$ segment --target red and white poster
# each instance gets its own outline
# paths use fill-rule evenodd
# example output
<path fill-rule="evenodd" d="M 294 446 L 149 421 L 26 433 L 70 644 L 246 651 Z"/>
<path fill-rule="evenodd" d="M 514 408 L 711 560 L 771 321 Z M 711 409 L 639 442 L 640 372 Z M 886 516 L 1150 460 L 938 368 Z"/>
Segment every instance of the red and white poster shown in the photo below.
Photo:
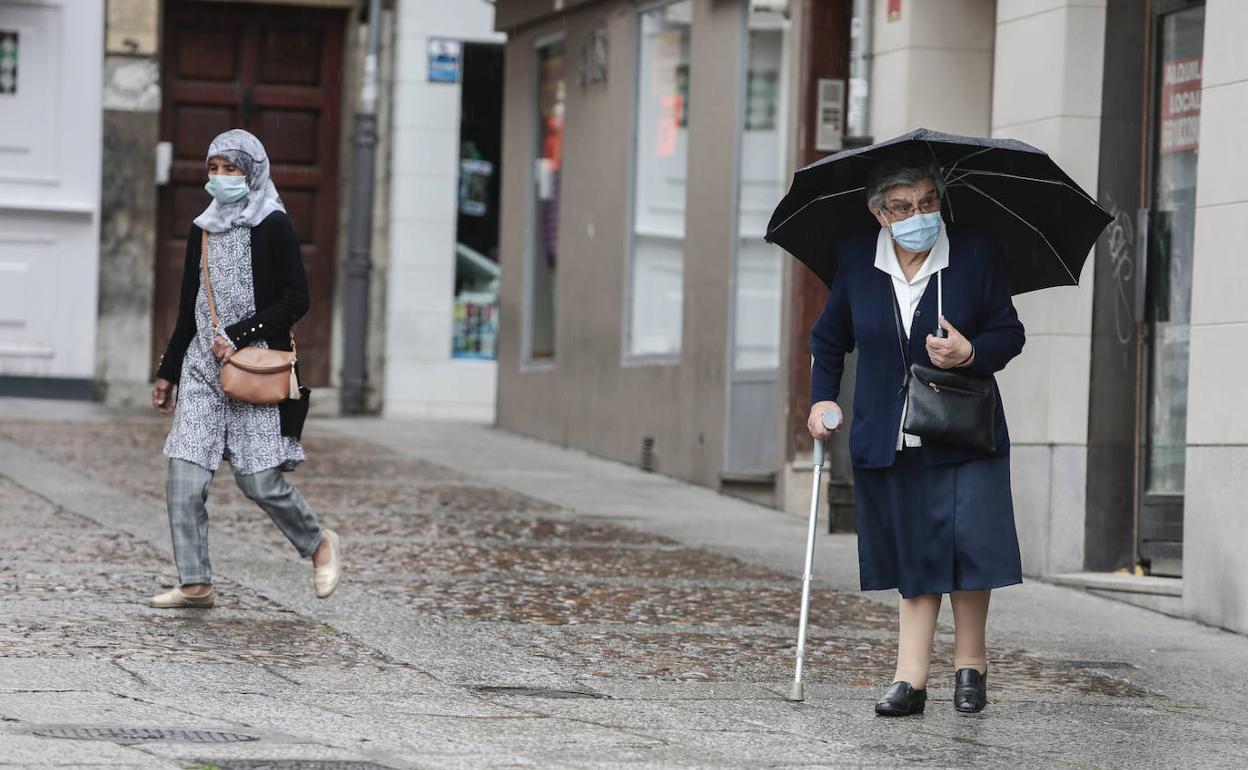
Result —
<path fill-rule="evenodd" d="M 1197 148 L 1199 143 L 1199 123 L 1201 99 L 1201 56 L 1163 62 L 1160 96 L 1161 117 L 1160 124 L 1160 154 L 1167 154 Z"/>

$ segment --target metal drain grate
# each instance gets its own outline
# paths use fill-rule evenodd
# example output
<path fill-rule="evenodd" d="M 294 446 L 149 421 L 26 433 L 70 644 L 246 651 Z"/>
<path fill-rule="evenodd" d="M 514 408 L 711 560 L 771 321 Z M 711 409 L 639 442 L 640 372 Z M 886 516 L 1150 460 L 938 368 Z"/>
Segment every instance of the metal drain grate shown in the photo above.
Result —
<path fill-rule="evenodd" d="M 586 691 L 516 686 L 483 686 L 469 688 L 479 693 L 553 699 L 572 699 L 576 698 L 591 699 L 609 699 L 606 695 Z"/>
<path fill-rule="evenodd" d="M 394 770 L 387 766 L 374 763 L 356 763 L 352 761 L 313 759 L 198 759 L 192 764 L 187 766 L 187 770 Z"/>
<path fill-rule="evenodd" d="M 172 741 L 202 743 L 225 743 L 255 741 L 257 737 L 241 734 L 201 730 L 149 728 L 59 727 L 48 727 L 31 730 L 32 735 L 44 737 L 83 740 L 99 740 L 126 744 L 150 741 Z"/>
<path fill-rule="evenodd" d="M 1126 661 L 1104 660 L 1053 659 L 1039 659 L 1044 663 L 1071 669 L 1103 669 L 1107 670 L 1120 669 L 1135 669 L 1139 667 L 1134 664 Z"/>

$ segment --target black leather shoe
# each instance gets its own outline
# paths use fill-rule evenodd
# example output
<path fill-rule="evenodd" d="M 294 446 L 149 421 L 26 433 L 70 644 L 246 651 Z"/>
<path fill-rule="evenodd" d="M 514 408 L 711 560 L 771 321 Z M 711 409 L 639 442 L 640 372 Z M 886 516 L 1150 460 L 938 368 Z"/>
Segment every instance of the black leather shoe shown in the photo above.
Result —
<path fill-rule="evenodd" d="M 926 690 L 915 690 L 909 682 L 899 681 L 890 685 L 875 706 L 875 711 L 878 715 L 889 716 L 905 716 L 924 713 L 926 699 Z"/>
<path fill-rule="evenodd" d="M 964 668 L 957 671 L 955 677 L 955 684 L 954 703 L 957 711 L 965 713 L 976 713 L 982 711 L 987 704 L 986 687 L 986 671 L 983 675 L 975 668 Z"/>

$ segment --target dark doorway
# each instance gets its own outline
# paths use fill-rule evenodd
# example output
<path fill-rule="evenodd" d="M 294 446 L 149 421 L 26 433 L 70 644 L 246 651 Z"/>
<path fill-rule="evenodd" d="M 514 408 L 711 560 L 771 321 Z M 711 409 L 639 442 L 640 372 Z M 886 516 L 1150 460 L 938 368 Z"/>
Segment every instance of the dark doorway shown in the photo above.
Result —
<path fill-rule="evenodd" d="M 304 378 L 313 386 L 328 385 L 336 234 L 340 103 L 345 11 L 213 2 L 168 2 L 164 5 L 161 140 L 173 143 L 169 182 L 160 191 L 157 240 L 154 344 L 159 356 L 175 323 L 188 227 L 210 200 L 204 189 L 204 155 L 213 136 L 236 126 L 254 132 L 264 143 L 272 165 L 272 176 L 300 238 L 311 290 L 311 308 L 297 329 Z"/>
<path fill-rule="evenodd" d="M 1085 555 L 1087 569 L 1104 570 L 1140 566 L 1157 575 L 1181 575 L 1188 351 L 1201 61 L 1203 46 L 1204 4 L 1194 0 L 1110 0 L 1107 7 L 1099 198 L 1116 219 L 1097 246 L 1089 434 L 1089 472 Z"/>
<path fill-rule="evenodd" d="M 498 256 L 499 232 L 500 170 L 502 146 L 504 46 L 497 44 L 467 42 L 463 45 L 461 73 L 460 159 L 457 222 L 453 357 L 492 360 L 496 357 L 499 276 Z"/>
<path fill-rule="evenodd" d="M 1155 2 L 1153 58 L 1150 64 L 1151 93 L 1149 159 L 1147 181 L 1147 247 L 1141 379 L 1140 473 L 1139 556 L 1154 575 L 1181 575 L 1185 476 L 1187 391 L 1193 255 L 1196 205 L 1196 182 L 1205 9 L 1202 2 Z"/>

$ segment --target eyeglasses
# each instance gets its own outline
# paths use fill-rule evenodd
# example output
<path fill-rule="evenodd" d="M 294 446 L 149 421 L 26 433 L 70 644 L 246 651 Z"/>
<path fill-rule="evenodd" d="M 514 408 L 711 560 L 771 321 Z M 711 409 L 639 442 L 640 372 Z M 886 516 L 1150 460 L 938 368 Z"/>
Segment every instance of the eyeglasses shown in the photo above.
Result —
<path fill-rule="evenodd" d="M 884 207 L 896 220 L 903 220 L 913 216 L 916 210 L 914 205 L 908 202 L 900 202 Z M 926 214 L 935 212 L 940 209 L 940 199 L 934 192 L 920 200 L 917 210 L 921 213 Z"/>

